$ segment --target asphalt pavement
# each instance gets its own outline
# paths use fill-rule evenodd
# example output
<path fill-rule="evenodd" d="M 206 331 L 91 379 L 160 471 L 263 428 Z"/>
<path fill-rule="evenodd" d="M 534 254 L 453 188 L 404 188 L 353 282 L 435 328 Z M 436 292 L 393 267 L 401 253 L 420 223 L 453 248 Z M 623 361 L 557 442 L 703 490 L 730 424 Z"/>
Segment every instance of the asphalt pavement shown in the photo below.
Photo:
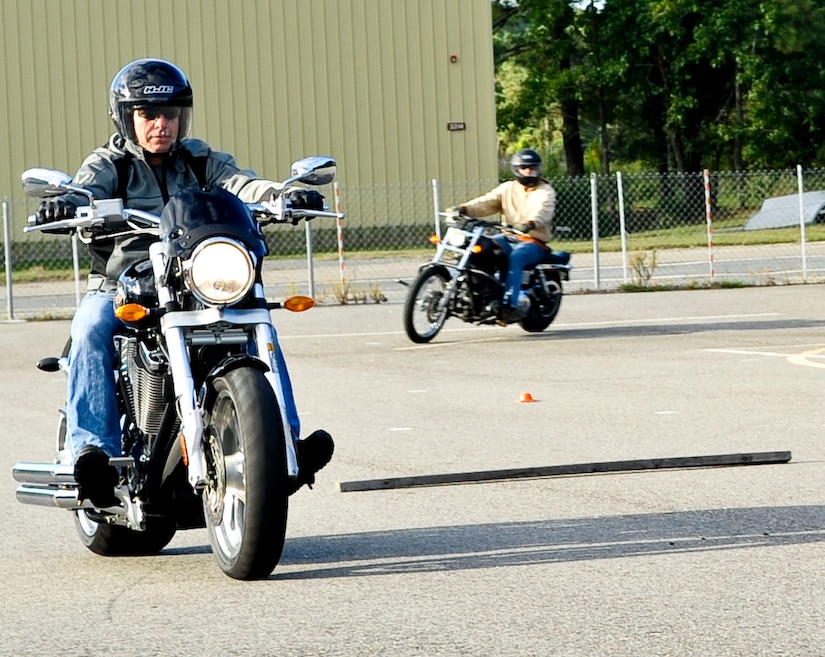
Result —
<path fill-rule="evenodd" d="M 452 320 L 430 345 L 413 345 L 403 333 L 400 304 L 323 305 L 303 314 L 275 313 L 306 433 L 323 426 L 336 437 L 336 454 L 313 490 L 303 489 L 292 498 L 287 541 L 281 562 L 269 580 L 245 583 L 228 579 L 214 564 L 204 529 L 179 532 L 160 556 L 144 558 L 100 558 L 81 546 L 68 511 L 17 504 L 10 470 L 17 460 L 49 460 L 64 386 L 62 375 L 41 373 L 33 365 L 40 357 L 58 353 L 69 329 L 66 321 L 0 323 L 0 575 L 5 593 L 0 625 L 0 655 L 130 655 L 541 656 L 805 656 L 825 654 L 825 450 L 822 393 L 825 374 L 825 289 L 820 284 L 628 294 L 579 294 L 565 297 L 557 322 L 542 334 L 527 334 L 517 327 L 472 327 Z M 790 463 L 557 476 L 342 493 L 342 482 L 587 463 L 791 451 Z"/>

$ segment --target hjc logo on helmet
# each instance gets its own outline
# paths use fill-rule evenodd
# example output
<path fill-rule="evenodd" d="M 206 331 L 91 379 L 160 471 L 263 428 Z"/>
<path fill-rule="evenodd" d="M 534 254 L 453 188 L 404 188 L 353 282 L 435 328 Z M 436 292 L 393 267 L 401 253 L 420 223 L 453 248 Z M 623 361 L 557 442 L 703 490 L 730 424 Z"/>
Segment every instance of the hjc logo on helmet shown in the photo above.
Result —
<path fill-rule="evenodd" d="M 174 92 L 175 88 L 171 85 L 148 85 L 143 88 L 143 93 L 147 95 L 154 94 L 170 94 Z"/>

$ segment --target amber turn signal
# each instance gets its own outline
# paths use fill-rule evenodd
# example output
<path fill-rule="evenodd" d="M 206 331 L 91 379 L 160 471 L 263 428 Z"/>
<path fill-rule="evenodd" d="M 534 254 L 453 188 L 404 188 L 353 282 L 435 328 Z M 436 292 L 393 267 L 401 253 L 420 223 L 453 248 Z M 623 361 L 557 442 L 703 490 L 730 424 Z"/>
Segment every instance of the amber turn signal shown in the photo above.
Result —
<path fill-rule="evenodd" d="M 283 302 L 283 307 L 293 312 L 302 312 L 311 309 L 315 304 L 314 299 L 306 296 L 296 295 L 288 298 Z"/>
<path fill-rule="evenodd" d="M 134 303 L 130 303 L 117 307 L 115 310 L 115 316 L 122 321 L 127 322 L 137 322 L 148 316 L 150 312 L 149 309 L 139 304 Z"/>
<path fill-rule="evenodd" d="M 433 244 L 437 244 L 441 241 L 439 236 L 435 234 L 432 234 L 429 239 L 429 241 Z"/>

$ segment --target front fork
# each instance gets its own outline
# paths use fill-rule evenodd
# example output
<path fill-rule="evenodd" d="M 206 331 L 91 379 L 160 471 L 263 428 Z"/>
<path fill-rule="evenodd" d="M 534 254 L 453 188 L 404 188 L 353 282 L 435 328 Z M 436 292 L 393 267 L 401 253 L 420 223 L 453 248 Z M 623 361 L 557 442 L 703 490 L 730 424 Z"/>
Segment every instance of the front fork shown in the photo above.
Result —
<path fill-rule="evenodd" d="M 255 337 L 259 359 L 264 360 L 268 355 L 269 363 L 269 371 L 265 375 L 271 386 L 278 402 L 286 451 L 287 475 L 293 481 L 298 475 L 298 462 L 286 405 L 286 397 L 283 387 L 276 351 L 279 347 L 275 343 L 272 328 L 269 324 L 258 324 L 255 328 Z"/>
<path fill-rule="evenodd" d="M 201 410 L 197 404 L 194 380 L 186 347 L 184 330 L 182 326 L 172 326 L 163 331 L 170 363 L 178 413 L 181 419 L 181 448 L 184 453 L 184 460 L 187 467 L 189 484 L 196 490 L 201 490 L 206 484 L 206 459 L 203 447 L 203 420 Z"/>
<path fill-rule="evenodd" d="M 187 462 L 188 479 L 194 490 L 201 490 L 207 483 L 207 465 L 204 441 L 203 410 L 199 404 L 187 348 L 186 327 L 204 327 L 230 324 L 234 327 L 251 328 L 259 358 L 267 364 L 268 370 L 265 375 L 276 397 L 280 410 L 285 446 L 288 478 L 293 479 L 298 475 L 298 466 L 292 434 L 288 421 L 284 392 L 279 374 L 272 331 L 267 309 L 235 311 L 212 308 L 199 311 L 185 311 L 168 313 L 160 319 L 169 358 L 178 412 L 181 419 L 181 446 Z M 216 343 L 220 341 L 221 331 L 216 331 Z"/>

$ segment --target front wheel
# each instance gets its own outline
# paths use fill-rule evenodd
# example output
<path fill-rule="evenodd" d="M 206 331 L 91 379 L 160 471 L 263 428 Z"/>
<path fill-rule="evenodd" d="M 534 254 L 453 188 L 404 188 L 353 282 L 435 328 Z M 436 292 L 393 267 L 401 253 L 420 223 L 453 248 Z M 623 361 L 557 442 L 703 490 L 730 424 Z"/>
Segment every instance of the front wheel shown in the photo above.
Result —
<path fill-rule="evenodd" d="M 409 339 L 416 343 L 426 343 L 432 340 L 438 333 L 446 321 L 448 310 L 445 300 L 451 282 L 451 278 L 446 270 L 435 268 L 430 268 L 421 272 L 407 295 L 404 308 L 404 327 Z"/>
<path fill-rule="evenodd" d="M 538 301 L 533 300 L 529 314 L 519 322 L 520 326 L 526 331 L 531 332 L 540 332 L 547 328 L 555 319 L 560 309 L 563 293 L 560 280 L 553 278 L 547 281 L 548 294 L 540 293 Z"/>
<path fill-rule="evenodd" d="M 238 368 L 214 379 L 215 396 L 205 419 L 208 481 L 203 494 L 204 513 L 214 557 L 224 573 L 235 579 L 248 580 L 264 578 L 270 575 L 280 559 L 285 540 L 288 510 L 285 437 L 278 403 L 271 387 L 263 373 L 253 368 Z"/>

